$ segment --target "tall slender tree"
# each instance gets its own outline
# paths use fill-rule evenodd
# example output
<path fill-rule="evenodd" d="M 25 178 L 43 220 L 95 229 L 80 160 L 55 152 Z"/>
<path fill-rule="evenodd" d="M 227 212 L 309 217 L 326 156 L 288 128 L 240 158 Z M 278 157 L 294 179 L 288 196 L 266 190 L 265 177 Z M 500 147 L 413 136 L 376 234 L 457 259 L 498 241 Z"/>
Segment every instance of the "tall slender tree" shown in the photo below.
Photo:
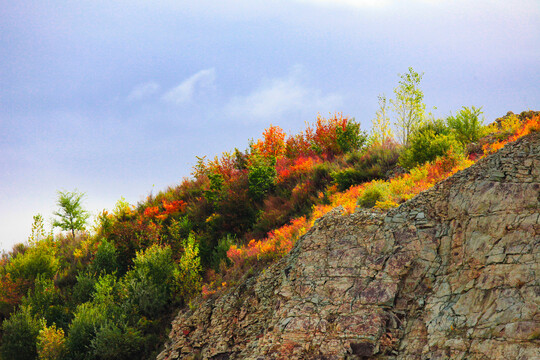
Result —
<path fill-rule="evenodd" d="M 412 67 L 409 67 L 409 72 L 404 74 L 400 74 L 401 79 L 398 86 L 394 89 L 395 99 L 390 100 L 396 115 L 396 120 L 395 124 L 398 134 L 399 139 L 403 145 L 408 146 L 410 134 L 421 125 L 425 122 L 425 105 L 423 102 L 424 95 L 422 90 L 418 87 L 424 73 L 419 74 L 414 71 Z"/>
<path fill-rule="evenodd" d="M 59 218 L 53 221 L 53 227 L 59 227 L 65 231 L 70 231 L 72 235 L 72 238 L 75 238 L 75 232 L 85 229 L 86 224 L 89 214 L 82 206 L 82 201 L 85 195 L 84 193 L 78 193 L 77 191 L 69 192 L 58 191 L 58 197 L 57 204 L 60 209 L 52 214 Z"/>
<path fill-rule="evenodd" d="M 394 137 L 391 127 L 390 120 L 388 113 L 388 100 L 384 94 L 378 96 L 379 106 L 379 110 L 376 112 L 375 117 L 372 121 L 371 137 L 374 143 L 382 143 Z"/>

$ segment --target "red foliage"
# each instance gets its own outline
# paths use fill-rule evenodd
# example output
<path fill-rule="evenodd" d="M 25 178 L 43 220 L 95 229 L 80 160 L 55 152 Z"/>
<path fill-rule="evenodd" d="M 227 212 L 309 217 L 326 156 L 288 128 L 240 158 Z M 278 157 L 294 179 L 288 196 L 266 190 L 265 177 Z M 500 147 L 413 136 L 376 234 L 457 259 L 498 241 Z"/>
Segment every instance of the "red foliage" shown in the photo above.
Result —
<path fill-rule="evenodd" d="M 286 156 L 290 158 L 305 157 L 311 157 L 318 155 L 324 158 L 331 158 L 343 152 L 338 143 L 338 130 L 345 131 L 350 120 L 348 117 L 344 117 L 341 113 L 338 113 L 328 119 L 323 118 L 322 116 L 318 115 L 314 128 L 308 124 L 306 130 L 302 133 L 288 138 L 286 142 L 285 151 Z"/>
<path fill-rule="evenodd" d="M 0 277 L 0 304 L 8 305 L 8 307 L 13 307 L 18 305 L 25 294 L 29 286 L 28 282 L 21 278 L 12 279 L 11 274 L 7 273 Z"/>
<path fill-rule="evenodd" d="M 159 214 L 159 207 L 157 206 L 152 206 L 154 207 L 149 207 L 145 209 L 143 215 L 148 218 L 153 218 L 157 215 Z"/>
<path fill-rule="evenodd" d="M 277 181 L 278 183 L 286 181 L 292 177 L 299 177 L 303 175 L 308 174 L 313 168 L 317 164 L 322 163 L 321 159 L 317 157 L 312 157 L 300 156 L 294 159 L 290 159 L 284 158 L 280 159 L 276 165 L 277 175 Z"/>
<path fill-rule="evenodd" d="M 286 157 L 293 159 L 300 156 L 306 156 L 308 157 L 316 155 L 310 143 L 308 138 L 302 133 L 294 136 L 290 136 L 286 141 L 285 152 Z"/>
<path fill-rule="evenodd" d="M 169 201 L 163 198 L 162 203 L 163 210 L 160 209 L 160 206 L 155 206 L 147 207 L 144 211 L 142 215 L 139 219 L 139 223 L 141 224 L 147 219 L 151 220 L 154 219 L 164 221 L 169 215 L 184 211 L 187 205 L 188 204 L 181 200 Z"/>
<path fill-rule="evenodd" d="M 215 156 L 214 160 L 210 161 L 206 165 L 207 169 L 210 173 L 219 174 L 222 176 L 226 183 L 231 182 L 239 171 L 240 171 L 237 166 L 237 160 L 234 156 L 227 152 L 225 152 L 219 157 Z"/>

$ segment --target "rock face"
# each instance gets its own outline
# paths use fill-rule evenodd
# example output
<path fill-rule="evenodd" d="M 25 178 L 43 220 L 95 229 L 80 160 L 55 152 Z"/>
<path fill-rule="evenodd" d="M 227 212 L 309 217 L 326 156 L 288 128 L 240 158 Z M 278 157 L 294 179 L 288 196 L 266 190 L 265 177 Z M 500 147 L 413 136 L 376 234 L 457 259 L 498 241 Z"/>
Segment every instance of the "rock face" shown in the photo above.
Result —
<path fill-rule="evenodd" d="M 289 255 L 261 273 L 254 275 L 221 297 L 208 301 L 195 310 L 181 312 L 174 321 L 169 341 L 159 359 L 540 359 L 540 133 L 535 133 L 507 146 L 500 151 L 457 174 L 388 213 L 360 210 L 351 215 L 342 215 L 339 208 L 326 215 L 297 243 Z"/>

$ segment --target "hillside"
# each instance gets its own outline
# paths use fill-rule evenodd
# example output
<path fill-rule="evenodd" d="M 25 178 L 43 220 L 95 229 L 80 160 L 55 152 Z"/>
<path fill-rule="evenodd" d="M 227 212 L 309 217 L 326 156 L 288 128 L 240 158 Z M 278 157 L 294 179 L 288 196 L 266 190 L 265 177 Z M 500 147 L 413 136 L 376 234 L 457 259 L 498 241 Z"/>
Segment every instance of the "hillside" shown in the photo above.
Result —
<path fill-rule="evenodd" d="M 518 140 L 388 212 L 360 209 L 346 216 L 337 208 L 323 217 L 298 241 L 288 255 L 264 271 L 245 276 L 242 281 L 219 296 L 180 312 L 173 325 L 169 343 L 158 359 L 434 359 L 538 359 L 540 355 L 540 219 L 540 133 L 536 132 Z"/>
<path fill-rule="evenodd" d="M 177 311 L 183 312 L 173 327 L 172 340 L 161 357 L 202 353 L 203 358 L 242 357 L 261 352 L 267 356 L 309 357 L 321 352 L 331 357 L 372 353 L 379 357 L 409 348 L 406 325 L 412 322 L 410 296 L 425 291 L 422 305 L 436 307 L 430 292 L 437 286 L 442 270 L 462 279 L 470 267 L 480 275 L 502 261 L 505 266 L 521 260 L 504 245 L 485 263 L 468 255 L 486 249 L 495 228 L 503 235 L 520 228 L 523 216 L 537 214 L 537 148 L 526 146 L 540 131 L 540 113 L 531 111 L 507 115 L 484 127 L 480 109 L 465 107 L 454 116 L 436 120 L 423 118 L 400 144 L 390 135 L 388 117 L 378 117 L 369 136 L 354 119 L 337 114 L 327 119 L 320 117 L 299 134 L 287 134 L 280 128 L 272 125 L 244 151 L 226 152 L 210 161 L 200 157 L 191 177 L 133 206 L 121 198 L 112 211 L 103 210 L 91 228 L 81 202 L 85 194 L 59 191 L 55 224 L 65 232 L 46 232 L 43 215 L 36 214 L 28 240 L 0 258 L 0 360 L 45 358 L 66 360 L 131 359 L 154 359 L 162 350 Z M 457 262 L 447 251 L 465 230 L 481 240 Z M 449 325 L 453 333 L 464 326 L 461 322 L 435 318 L 425 321 L 427 332 L 444 333 Z M 538 259 L 525 255 L 525 268 L 533 274 Z M 484 194 L 504 197 L 495 205 L 485 203 Z M 442 310 L 447 311 L 461 292 L 444 294 L 452 300 Z M 470 199 L 461 197 L 468 192 L 483 205 L 477 209 Z M 522 313 L 526 319 L 537 310 L 526 304 Z M 523 233 L 523 240 L 537 242 L 535 234 Z M 536 326 L 533 318 L 517 327 Z M 460 190 L 446 188 L 453 183 L 464 184 Z M 517 279 L 527 285 L 530 279 L 519 274 Z M 508 211 L 499 228 L 497 218 Z M 498 183 L 515 185 L 511 188 L 499 187 Z M 419 286 L 414 275 L 424 278 Z M 483 180 L 490 173 L 489 184 Z"/>

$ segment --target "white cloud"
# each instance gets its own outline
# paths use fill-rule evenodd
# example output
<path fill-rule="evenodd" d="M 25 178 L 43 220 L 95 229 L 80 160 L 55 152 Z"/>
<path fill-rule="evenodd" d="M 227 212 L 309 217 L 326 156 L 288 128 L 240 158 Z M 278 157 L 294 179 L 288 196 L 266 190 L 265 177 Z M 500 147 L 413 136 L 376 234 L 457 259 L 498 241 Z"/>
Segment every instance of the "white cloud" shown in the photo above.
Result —
<path fill-rule="evenodd" d="M 185 80 L 181 83 L 167 92 L 162 96 L 162 100 L 175 104 L 182 104 L 191 101 L 195 92 L 211 87 L 214 83 L 215 77 L 215 71 L 214 67 L 209 69 L 201 70 Z"/>
<path fill-rule="evenodd" d="M 320 90 L 308 87 L 302 84 L 299 78 L 299 71 L 297 69 L 286 77 L 273 79 L 265 83 L 248 95 L 233 97 L 230 102 L 226 105 L 225 113 L 234 118 L 255 119 L 262 119 L 275 118 L 281 116 L 290 111 L 308 111 L 313 113 L 327 111 L 337 111 L 336 107 L 341 106 L 343 102 L 342 96 L 335 94 L 328 94 L 324 95 Z"/>
<path fill-rule="evenodd" d="M 152 95 L 157 92 L 160 88 L 159 84 L 155 82 L 149 82 L 141 84 L 140 84 L 135 87 L 130 93 L 127 98 L 128 101 L 138 101 Z"/>

